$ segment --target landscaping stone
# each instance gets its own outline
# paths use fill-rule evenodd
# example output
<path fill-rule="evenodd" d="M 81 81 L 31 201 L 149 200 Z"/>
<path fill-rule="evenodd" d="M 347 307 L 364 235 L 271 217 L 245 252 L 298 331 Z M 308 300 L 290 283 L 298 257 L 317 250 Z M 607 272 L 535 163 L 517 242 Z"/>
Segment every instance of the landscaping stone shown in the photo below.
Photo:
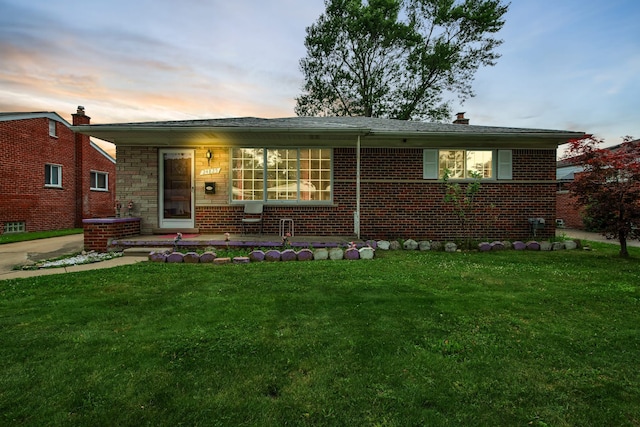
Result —
<path fill-rule="evenodd" d="M 576 242 L 572 240 L 567 240 L 569 241 L 564 241 L 564 243 L 565 249 L 569 250 L 573 250 L 577 248 L 577 244 Z"/>
<path fill-rule="evenodd" d="M 281 259 L 281 255 L 280 251 L 276 250 L 268 250 L 265 254 L 265 261 L 272 262 L 280 261 Z"/>
<path fill-rule="evenodd" d="M 167 256 L 166 262 L 171 263 L 182 263 L 183 261 L 184 256 L 182 253 L 178 252 L 173 252 Z"/>
<path fill-rule="evenodd" d="M 497 251 L 500 250 L 505 250 L 506 248 L 505 243 L 500 241 L 495 241 L 491 243 L 491 250 Z"/>
<path fill-rule="evenodd" d="M 212 263 L 216 257 L 216 255 L 215 253 L 211 251 L 207 251 L 200 255 L 200 263 Z"/>
<path fill-rule="evenodd" d="M 344 251 L 340 248 L 335 247 L 337 248 L 331 248 L 329 251 L 329 259 L 334 260 L 342 260 L 344 257 Z"/>
<path fill-rule="evenodd" d="M 373 259 L 374 257 L 374 252 L 375 254 L 374 248 L 370 247 L 364 247 L 359 249 L 359 253 L 360 259 Z"/>
<path fill-rule="evenodd" d="M 320 248 L 313 251 L 314 259 L 315 260 L 326 260 L 329 258 L 329 254 L 328 249 L 324 248 Z"/>
<path fill-rule="evenodd" d="M 392 250 L 397 250 L 401 249 L 402 246 L 401 245 L 398 241 L 391 241 L 390 244 L 389 249 Z"/>
<path fill-rule="evenodd" d="M 194 252 L 189 252 L 183 255 L 183 262 L 188 263 L 199 263 L 200 261 L 200 256 L 198 253 Z"/>
<path fill-rule="evenodd" d="M 309 261 L 314 259 L 314 254 L 312 253 L 314 252 L 309 249 L 301 249 L 301 250 L 297 252 L 297 259 L 300 261 Z"/>
<path fill-rule="evenodd" d="M 503 241 L 501 242 L 503 245 L 505 250 L 506 249 L 511 249 L 513 248 L 513 244 L 509 241 Z"/>
<path fill-rule="evenodd" d="M 294 250 L 290 249 L 285 250 L 281 252 L 281 257 L 280 257 L 282 261 L 294 261 L 298 258 Z"/>
<path fill-rule="evenodd" d="M 377 248 L 381 250 L 389 250 L 390 248 L 390 242 L 385 240 L 381 240 L 377 242 Z"/>
<path fill-rule="evenodd" d="M 484 252 L 492 250 L 492 245 L 488 242 L 482 242 L 478 244 L 478 248 L 479 250 Z"/>
<path fill-rule="evenodd" d="M 553 242 L 552 245 L 552 250 L 555 251 L 560 250 L 564 250 L 565 248 L 565 243 L 563 242 Z"/>
<path fill-rule="evenodd" d="M 213 263 L 217 265 L 226 264 L 231 263 L 231 258 L 227 257 L 223 257 L 225 258 L 218 258 L 214 259 Z"/>
<path fill-rule="evenodd" d="M 530 241 L 526 243 L 526 249 L 528 250 L 539 251 L 540 249 L 540 245 L 538 242 L 534 241 Z"/>
<path fill-rule="evenodd" d="M 438 251 L 443 249 L 443 246 L 441 242 L 431 242 L 431 250 Z"/>
<path fill-rule="evenodd" d="M 243 257 L 239 256 L 241 257 L 234 257 L 233 259 L 233 263 L 236 264 L 246 264 L 250 263 L 250 258 L 248 257 Z"/>
<path fill-rule="evenodd" d="M 348 260 L 358 260 L 360 257 L 360 253 L 358 249 L 356 248 L 350 248 L 345 251 L 344 252 L 344 258 Z"/>
<path fill-rule="evenodd" d="M 457 246 L 455 243 L 451 242 L 447 242 L 444 246 L 445 252 L 447 252 L 452 253 L 457 251 Z"/>
<path fill-rule="evenodd" d="M 541 242 L 540 243 L 540 250 L 543 251 L 551 251 L 552 247 L 552 246 L 551 242 L 545 241 Z"/>
<path fill-rule="evenodd" d="M 154 262 L 162 262 L 162 263 L 166 262 L 166 258 L 167 256 L 165 252 L 158 252 L 154 251 L 150 253 L 148 257 L 149 261 Z"/>
<path fill-rule="evenodd" d="M 261 250 L 253 250 L 249 255 L 250 260 L 254 262 L 260 262 L 265 260 L 265 252 Z"/>
<path fill-rule="evenodd" d="M 374 240 L 368 240 L 364 243 L 373 249 L 375 250 L 377 247 L 377 242 Z"/>
<path fill-rule="evenodd" d="M 516 241 L 512 243 L 512 246 L 514 250 L 522 250 L 526 249 L 526 244 L 521 241 Z"/>
<path fill-rule="evenodd" d="M 418 245 L 420 251 L 427 251 L 431 250 L 431 242 L 429 241 L 420 241 Z"/>
<path fill-rule="evenodd" d="M 409 239 L 405 241 L 404 240 L 403 247 L 406 250 L 415 250 L 418 248 L 418 244 L 415 240 L 411 239 Z"/>

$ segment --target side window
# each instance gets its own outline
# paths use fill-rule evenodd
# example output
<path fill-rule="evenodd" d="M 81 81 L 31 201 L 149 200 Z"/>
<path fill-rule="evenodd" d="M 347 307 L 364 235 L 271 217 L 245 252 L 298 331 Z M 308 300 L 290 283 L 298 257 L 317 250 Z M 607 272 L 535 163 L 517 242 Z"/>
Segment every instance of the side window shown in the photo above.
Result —
<path fill-rule="evenodd" d="M 56 121 L 54 120 L 49 119 L 49 123 L 48 121 L 49 127 L 49 136 L 53 137 L 57 137 Z"/>
<path fill-rule="evenodd" d="M 482 179 L 499 179 L 508 180 L 512 179 L 512 150 L 470 150 L 458 149 L 454 150 L 448 149 L 423 149 L 423 179 L 427 179 L 434 180 L 443 178 L 446 170 L 451 179 L 471 179 L 475 174 L 479 174 Z"/>
<path fill-rule="evenodd" d="M 90 171 L 90 189 L 97 191 L 108 191 L 108 174 L 104 172 Z"/>
<path fill-rule="evenodd" d="M 62 166 L 58 165 L 49 164 L 45 164 L 45 187 L 53 187 L 62 188 Z"/>

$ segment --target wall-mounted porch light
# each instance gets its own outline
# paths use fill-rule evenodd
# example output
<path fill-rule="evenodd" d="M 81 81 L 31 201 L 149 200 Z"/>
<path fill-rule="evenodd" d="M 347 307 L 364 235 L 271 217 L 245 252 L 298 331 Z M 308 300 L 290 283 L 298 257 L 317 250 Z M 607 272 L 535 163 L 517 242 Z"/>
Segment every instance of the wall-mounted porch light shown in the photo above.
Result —
<path fill-rule="evenodd" d="M 211 160 L 213 156 L 213 155 L 210 149 L 208 149 L 205 155 L 207 159 L 208 163 L 209 167 L 210 165 Z"/>

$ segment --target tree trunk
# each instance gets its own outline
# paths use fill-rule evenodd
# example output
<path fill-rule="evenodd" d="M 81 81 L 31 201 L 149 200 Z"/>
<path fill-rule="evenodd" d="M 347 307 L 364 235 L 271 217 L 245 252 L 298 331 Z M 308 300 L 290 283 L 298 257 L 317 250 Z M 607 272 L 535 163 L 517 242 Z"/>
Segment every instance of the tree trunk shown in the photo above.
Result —
<path fill-rule="evenodd" d="M 624 258 L 628 258 L 629 254 L 627 246 L 627 238 L 626 233 L 625 231 L 621 231 L 619 232 L 620 252 L 620 256 Z"/>

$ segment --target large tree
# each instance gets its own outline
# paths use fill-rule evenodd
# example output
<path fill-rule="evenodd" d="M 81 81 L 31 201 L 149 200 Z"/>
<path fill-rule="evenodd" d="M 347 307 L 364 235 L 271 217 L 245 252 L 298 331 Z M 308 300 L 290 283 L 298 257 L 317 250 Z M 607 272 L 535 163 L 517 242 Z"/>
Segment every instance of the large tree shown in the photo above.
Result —
<path fill-rule="evenodd" d="M 583 171 L 577 173 L 569 188 L 575 195 L 577 204 L 585 209 L 584 213 L 593 224 L 597 224 L 600 231 L 605 235 L 618 238 L 620 245 L 620 255 L 628 258 L 627 239 L 640 238 L 640 177 L 640 141 L 633 141 L 631 137 L 626 137 L 622 144 L 613 148 L 599 148 L 602 141 L 592 136 L 584 139 L 571 141 L 568 153 L 568 160 L 582 167 Z"/>
<path fill-rule="evenodd" d="M 295 112 L 302 116 L 330 115 L 383 117 L 400 119 L 443 120 L 451 116 L 451 96 L 457 96 L 462 101 L 473 95 L 472 84 L 476 71 L 482 66 L 493 66 L 499 55 L 495 49 L 503 42 L 494 37 L 504 24 L 503 18 L 509 6 L 495 0 L 325 0 L 326 10 L 313 25 L 308 27 L 305 42 L 308 55 L 299 62 L 305 79 L 303 92 L 296 100 Z"/>

